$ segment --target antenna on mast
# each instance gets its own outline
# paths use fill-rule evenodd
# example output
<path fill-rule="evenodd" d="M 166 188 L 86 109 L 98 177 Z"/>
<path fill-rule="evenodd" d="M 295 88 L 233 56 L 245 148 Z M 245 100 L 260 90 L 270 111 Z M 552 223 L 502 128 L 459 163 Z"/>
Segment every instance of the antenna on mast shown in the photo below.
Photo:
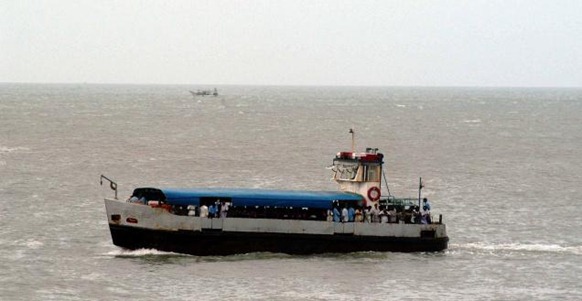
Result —
<path fill-rule="evenodd" d="M 349 132 L 351 135 L 352 143 L 351 147 L 352 145 L 352 153 L 355 153 L 355 132 L 353 128 L 350 128 Z"/>

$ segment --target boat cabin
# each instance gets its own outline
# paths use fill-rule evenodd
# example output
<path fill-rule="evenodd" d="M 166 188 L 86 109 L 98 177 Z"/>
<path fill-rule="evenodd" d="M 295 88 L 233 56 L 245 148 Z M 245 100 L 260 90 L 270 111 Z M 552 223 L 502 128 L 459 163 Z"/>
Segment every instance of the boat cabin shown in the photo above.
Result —
<path fill-rule="evenodd" d="M 367 148 L 365 153 L 347 152 L 339 152 L 334 159 L 332 169 L 334 173 L 333 178 L 339 185 L 341 191 L 359 194 L 365 198 L 365 206 L 371 206 L 377 204 L 381 196 L 381 185 L 383 158 L 383 154 L 378 152 L 378 148 Z"/>

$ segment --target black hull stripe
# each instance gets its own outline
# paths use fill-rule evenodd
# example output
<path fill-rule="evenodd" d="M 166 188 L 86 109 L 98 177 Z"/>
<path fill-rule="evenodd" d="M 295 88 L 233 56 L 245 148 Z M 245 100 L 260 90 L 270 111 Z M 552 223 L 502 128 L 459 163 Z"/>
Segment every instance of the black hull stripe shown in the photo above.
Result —
<path fill-rule="evenodd" d="M 323 235 L 235 232 L 211 231 L 174 231 L 156 230 L 110 224 L 110 229 L 114 245 L 128 249 L 139 249 L 143 248 L 201 256 L 216 255 L 228 255 L 258 252 L 267 252 L 306 255 L 307 254 L 336 253 L 344 253 L 364 251 L 428 252 L 435 252 L 445 250 L 448 245 L 448 237 L 440 238 L 413 238 L 343 235 Z"/>

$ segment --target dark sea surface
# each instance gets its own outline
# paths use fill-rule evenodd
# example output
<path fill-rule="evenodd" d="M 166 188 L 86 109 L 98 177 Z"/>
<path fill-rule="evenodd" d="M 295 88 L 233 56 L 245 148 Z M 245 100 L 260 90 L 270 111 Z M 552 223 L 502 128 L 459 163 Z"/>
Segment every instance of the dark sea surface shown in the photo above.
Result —
<path fill-rule="evenodd" d="M 469 88 L 275 87 L 218 86 L 220 96 L 193 97 L 187 90 L 210 88 L 197 86 L 0 84 L 0 300 L 582 300 L 582 89 Z M 443 214 L 450 238 L 449 250 L 441 253 L 365 253 L 298 256 L 265 253 L 220 257 L 195 257 L 149 250 L 125 251 L 112 244 L 102 199 L 114 196 L 108 185 L 98 185 L 101 173 L 119 182 L 120 198 L 125 198 L 138 186 L 186 187 L 197 186 L 324 190 L 337 189 L 327 168 L 338 151 L 351 149 L 349 128 L 356 128 L 356 148 L 377 147 L 384 153 L 390 194 L 417 197 L 419 176 L 424 180 L 423 194 L 431 200 L 434 214 Z"/>

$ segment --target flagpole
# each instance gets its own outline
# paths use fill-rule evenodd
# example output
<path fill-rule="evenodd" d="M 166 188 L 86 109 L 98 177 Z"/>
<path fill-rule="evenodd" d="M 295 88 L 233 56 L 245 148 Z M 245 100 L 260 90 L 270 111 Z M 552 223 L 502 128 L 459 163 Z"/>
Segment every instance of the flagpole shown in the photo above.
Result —
<path fill-rule="evenodd" d="M 349 133 L 351 134 L 352 146 L 351 144 L 352 148 L 352 153 L 355 153 L 355 132 L 353 128 L 350 128 Z"/>
<path fill-rule="evenodd" d="M 419 191 L 418 204 L 419 210 L 420 212 L 421 200 L 421 191 L 423 187 L 422 183 L 422 179 L 420 176 L 419 187 Z"/>

